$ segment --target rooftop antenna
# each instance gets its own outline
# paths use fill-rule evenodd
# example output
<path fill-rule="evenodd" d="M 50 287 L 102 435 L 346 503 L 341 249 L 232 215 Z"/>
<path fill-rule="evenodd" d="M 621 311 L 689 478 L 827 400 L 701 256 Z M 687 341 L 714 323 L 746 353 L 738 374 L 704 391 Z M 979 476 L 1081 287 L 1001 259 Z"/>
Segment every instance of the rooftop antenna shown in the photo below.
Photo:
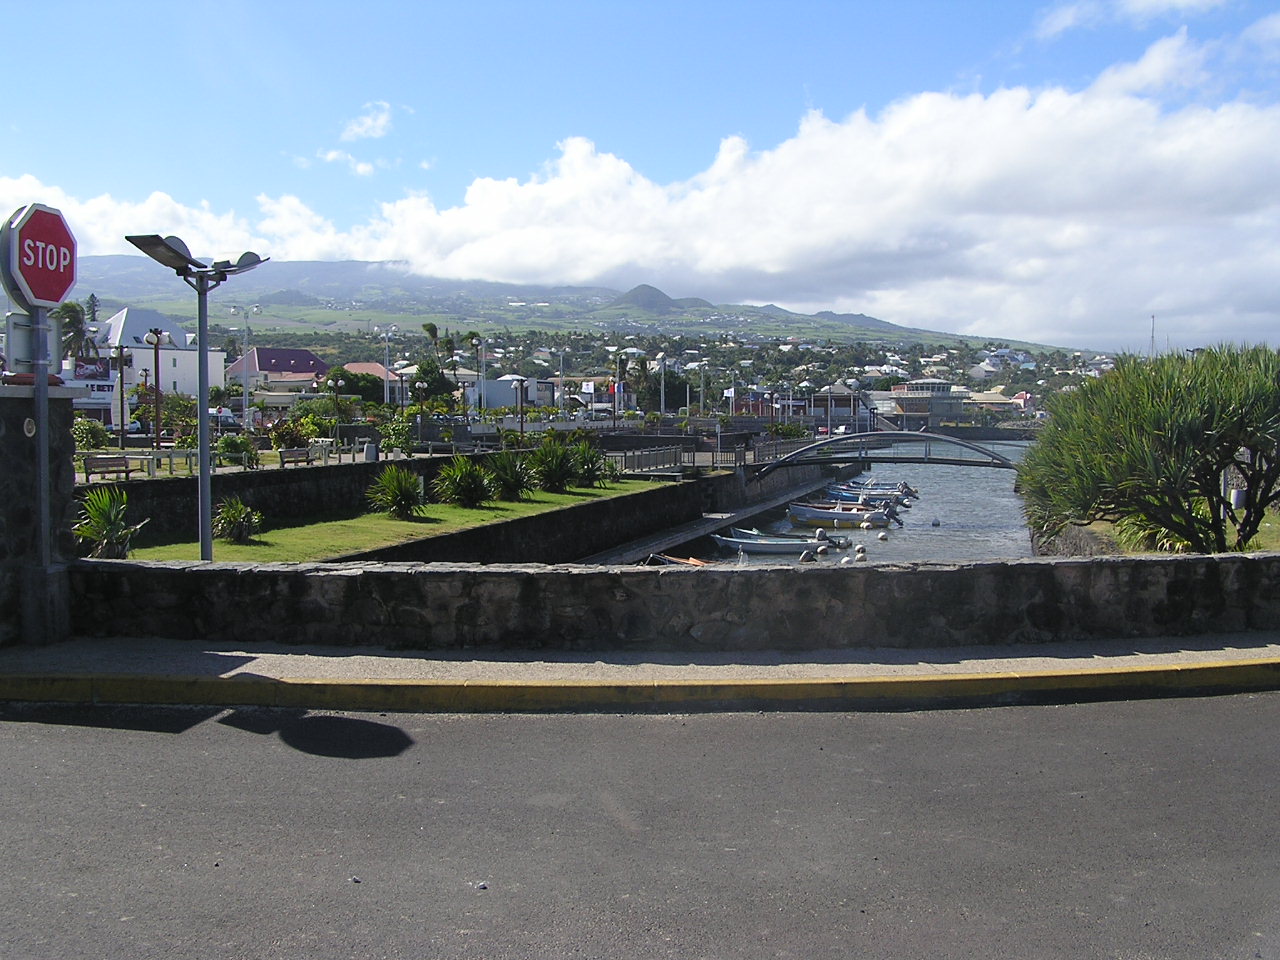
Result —
<path fill-rule="evenodd" d="M 1156 319 L 1154 313 L 1151 318 L 1151 331 L 1149 351 L 1149 356 L 1154 359 L 1155 351 L 1155 325 Z"/>

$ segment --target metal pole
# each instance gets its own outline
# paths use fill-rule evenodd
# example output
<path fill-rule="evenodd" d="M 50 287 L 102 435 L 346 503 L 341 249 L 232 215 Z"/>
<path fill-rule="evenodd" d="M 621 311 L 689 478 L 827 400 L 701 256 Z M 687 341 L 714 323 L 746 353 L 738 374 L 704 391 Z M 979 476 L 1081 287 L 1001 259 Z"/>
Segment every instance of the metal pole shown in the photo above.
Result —
<path fill-rule="evenodd" d="M 250 394 L 250 386 L 248 366 L 249 336 L 248 318 L 246 314 L 246 323 L 243 342 L 242 358 L 242 428 L 246 433 L 251 430 L 250 410 L 249 406 Z"/>
<path fill-rule="evenodd" d="M 117 367 L 118 374 L 117 379 L 117 384 L 120 400 L 120 448 L 123 452 L 126 448 L 125 438 L 126 424 L 125 367 L 125 352 L 122 346 L 118 348 Z"/>
<path fill-rule="evenodd" d="M 47 568 L 52 563 L 50 504 L 50 445 L 48 371 L 49 365 L 47 311 L 45 307 L 33 306 L 31 310 L 33 337 L 33 357 L 36 440 L 36 478 L 37 550 L 41 566 Z M 47 616 L 47 610 L 42 606 L 41 617 Z"/>
<path fill-rule="evenodd" d="M 202 273 L 196 273 L 194 279 L 198 300 L 198 328 L 197 332 L 198 378 L 197 438 L 199 459 L 198 512 L 201 561 L 211 561 L 213 557 L 211 474 L 211 464 L 208 414 L 209 392 L 209 376 L 207 360 L 208 318 L 208 294 L 210 287 L 210 277 Z"/>
<path fill-rule="evenodd" d="M 160 450 L 161 446 L 160 438 L 161 434 L 161 412 L 160 389 L 161 380 L 160 365 L 160 348 L 162 331 L 154 327 L 150 332 L 153 336 L 155 341 L 153 345 L 154 357 L 155 387 L 154 414 L 154 450 Z"/>

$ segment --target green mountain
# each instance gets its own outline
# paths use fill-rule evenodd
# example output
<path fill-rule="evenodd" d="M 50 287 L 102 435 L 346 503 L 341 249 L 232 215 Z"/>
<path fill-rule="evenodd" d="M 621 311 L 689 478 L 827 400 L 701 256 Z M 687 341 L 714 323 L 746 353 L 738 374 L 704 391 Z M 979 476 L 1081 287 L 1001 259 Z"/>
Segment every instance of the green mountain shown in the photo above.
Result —
<path fill-rule="evenodd" d="M 717 305 L 697 297 L 675 299 L 647 283 L 623 292 L 607 288 L 505 283 L 443 279 L 412 274 L 401 263 L 274 261 L 234 278 L 210 295 L 210 324 L 236 325 L 227 319 L 230 305 L 258 304 L 262 310 L 253 320 L 254 329 L 291 333 L 322 332 L 370 333 L 373 327 L 394 324 L 407 331 L 430 321 L 442 329 L 578 331 L 592 329 L 623 333 L 704 336 L 722 334 L 746 338 L 788 337 L 840 341 L 883 341 L 896 344 L 977 344 L 998 340 L 1011 346 L 1044 349 L 1043 345 L 906 328 L 871 316 L 824 311 L 811 316 L 794 313 L 774 305 Z M 140 256 L 90 256 L 79 259 L 76 299 L 98 295 L 102 318 L 126 305 L 156 309 L 180 324 L 194 325 L 195 295 L 171 272 Z"/>

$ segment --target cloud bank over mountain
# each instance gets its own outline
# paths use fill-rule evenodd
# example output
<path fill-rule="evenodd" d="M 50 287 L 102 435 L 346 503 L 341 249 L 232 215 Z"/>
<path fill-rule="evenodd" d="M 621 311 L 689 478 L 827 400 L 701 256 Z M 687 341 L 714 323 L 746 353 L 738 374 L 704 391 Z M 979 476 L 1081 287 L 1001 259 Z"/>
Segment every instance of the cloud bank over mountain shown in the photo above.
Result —
<path fill-rule="evenodd" d="M 1114 64 L 1081 88 L 1000 89 L 990 93 L 921 92 L 877 112 L 830 118 L 814 110 L 801 118 L 793 137 L 762 149 L 729 135 L 702 171 L 682 182 L 656 183 L 582 136 L 567 137 L 541 170 L 523 179 L 475 178 L 458 206 L 440 209 L 423 193 L 387 200 L 364 224 L 337 225 L 297 195 L 259 195 L 255 212 L 185 206 L 159 192 L 137 202 L 105 195 L 81 200 L 31 177 L 0 179 L 0 201 L 15 206 L 35 198 L 63 209 L 87 254 L 130 252 L 124 234 L 154 231 L 181 235 L 200 256 L 250 249 L 284 260 L 395 260 L 424 275 L 516 282 L 598 284 L 622 289 L 648 282 L 676 296 L 699 296 L 716 302 L 775 303 L 796 311 L 862 312 L 908 326 L 1047 342 L 1087 343 L 1110 349 L 1146 349 L 1154 314 L 1160 345 L 1193 346 L 1225 339 L 1275 343 L 1280 306 L 1280 106 L 1240 80 L 1243 63 L 1252 77 L 1280 67 L 1280 13 L 1226 40 L 1199 44 L 1182 29 L 1157 41 L 1136 61 Z M 387 121 L 386 103 L 374 102 L 351 138 L 379 136 Z M 1063 7 L 1057 33 L 1076 23 Z"/>

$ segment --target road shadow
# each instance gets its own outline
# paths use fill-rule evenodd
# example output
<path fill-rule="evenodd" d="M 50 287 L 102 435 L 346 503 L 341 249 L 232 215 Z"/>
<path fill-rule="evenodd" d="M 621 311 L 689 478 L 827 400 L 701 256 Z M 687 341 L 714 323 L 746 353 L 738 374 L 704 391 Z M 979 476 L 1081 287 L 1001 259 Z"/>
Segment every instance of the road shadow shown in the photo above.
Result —
<path fill-rule="evenodd" d="M 365 759 L 397 757 L 414 745 L 415 741 L 398 726 L 364 719 L 326 715 L 312 715 L 305 711 L 264 708 L 241 708 L 219 719 L 218 723 L 247 732 L 262 735 L 276 734 L 284 744 L 298 751 L 318 756 L 346 759 Z"/>
<path fill-rule="evenodd" d="M 0 722 L 38 723 L 49 725 L 88 727 L 168 734 L 181 734 L 205 722 L 223 711 L 222 707 L 198 706 L 152 706 L 42 703 L 13 701 L 0 703 Z"/>

